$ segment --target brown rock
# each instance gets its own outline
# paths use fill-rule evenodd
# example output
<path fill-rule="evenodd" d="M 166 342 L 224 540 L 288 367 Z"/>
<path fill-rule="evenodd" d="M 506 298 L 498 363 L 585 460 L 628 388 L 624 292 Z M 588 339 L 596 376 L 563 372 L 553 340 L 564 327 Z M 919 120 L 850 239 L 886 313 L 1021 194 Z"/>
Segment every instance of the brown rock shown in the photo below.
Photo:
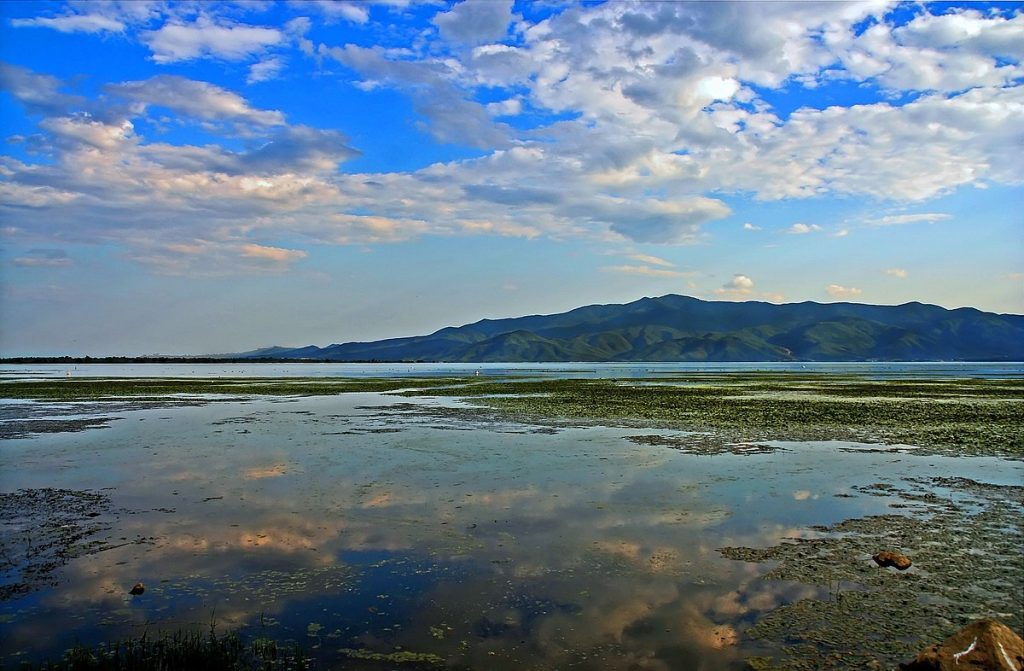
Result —
<path fill-rule="evenodd" d="M 905 555 L 899 553 L 887 551 L 883 551 L 873 556 L 874 561 L 880 566 L 887 567 L 892 566 L 902 571 L 908 569 L 912 564 L 910 558 Z"/>
<path fill-rule="evenodd" d="M 915 660 L 900 665 L 901 671 L 970 671 L 975 670 L 998 671 L 1024 671 L 1024 640 L 1014 631 L 996 619 L 983 619 L 966 626 L 941 643 L 930 646 L 921 652 Z"/>
<path fill-rule="evenodd" d="M 140 595 L 144 593 L 145 589 L 144 585 L 141 582 L 134 585 L 129 592 L 132 595 Z"/>

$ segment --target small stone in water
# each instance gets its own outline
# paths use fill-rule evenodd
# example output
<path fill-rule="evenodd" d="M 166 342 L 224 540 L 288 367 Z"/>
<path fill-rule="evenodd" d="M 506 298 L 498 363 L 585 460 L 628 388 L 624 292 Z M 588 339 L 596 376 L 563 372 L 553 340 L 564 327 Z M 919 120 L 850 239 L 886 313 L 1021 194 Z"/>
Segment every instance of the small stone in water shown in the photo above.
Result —
<path fill-rule="evenodd" d="M 880 566 L 886 567 L 891 566 L 904 571 L 912 565 L 910 558 L 905 555 L 899 553 L 888 551 L 883 551 L 873 556 L 873 560 Z"/>
<path fill-rule="evenodd" d="M 132 595 L 140 595 L 144 593 L 145 589 L 144 585 L 141 582 L 134 585 L 129 592 Z"/>

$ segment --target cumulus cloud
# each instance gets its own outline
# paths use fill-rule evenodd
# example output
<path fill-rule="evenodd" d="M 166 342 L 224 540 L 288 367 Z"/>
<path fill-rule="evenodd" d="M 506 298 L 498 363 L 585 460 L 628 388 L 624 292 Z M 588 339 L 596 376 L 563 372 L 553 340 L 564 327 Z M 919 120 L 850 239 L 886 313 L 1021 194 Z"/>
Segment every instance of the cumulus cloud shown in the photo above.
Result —
<path fill-rule="evenodd" d="M 745 298 L 753 296 L 754 291 L 754 282 L 749 276 L 741 274 L 736 274 L 730 281 L 714 291 L 717 296 L 728 298 Z"/>
<path fill-rule="evenodd" d="M 887 275 L 901 279 L 905 279 L 909 276 L 909 272 L 905 269 L 901 268 L 890 268 L 883 271 Z"/>
<path fill-rule="evenodd" d="M 63 82 L 52 76 L 33 72 L 25 68 L 0 62 L 0 89 L 8 92 L 23 105 L 29 113 L 50 116 L 63 115 L 86 104 L 83 97 L 62 92 Z"/>
<path fill-rule="evenodd" d="M 1024 16 L 1018 14 L 1012 17 L 988 16 L 970 8 L 934 16 L 928 12 L 921 13 L 905 25 L 895 27 L 884 22 L 875 24 L 853 39 L 847 39 L 837 53 L 849 76 L 876 80 L 884 86 L 898 90 L 931 90 L 951 92 L 981 86 L 1005 86 L 1024 74 L 1020 66 L 1022 52 L 1019 42 L 1024 39 Z"/>
<path fill-rule="evenodd" d="M 292 0 L 291 4 L 301 10 L 314 9 L 328 19 L 341 19 L 358 24 L 364 24 L 368 22 L 369 18 L 368 2 L 355 2 L 344 0 Z"/>
<path fill-rule="evenodd" d="M 855 287 L 846 287 L 836 284 L 829 284 L 826 288 L 826 292 L 833 298 L 843 300 L 856 297 L 862 294 L 862 290 Z"/>
<path fill-rule="evenodd" d="M 276 79 L 286 63 L 283 58 L 274 56 L 266 58 L 251 65 L 247 79 L 247 83 L 251 84 Z"/>
<path fill-rule="evenodd" d="M 1011 184 L 1021 182 L 1019 172 L 1014 172 L 1016 132 L 1012 128 L 1011 116 L 1024 109 L 1024 88 L 974 89 L 955 96 L 928 95 L 901 106 L 882 103 L 849 107 L 831 107 L 824 110 L 803 109 L 793 113 L 787 122 L 765 132 L 738 138 L 758 160 L 736 166 L 732 156 L 720 173 L 713 159 L 707 167 L 714 177 L 711 182 L 734 188 L 750 189 L 761 199 L 803 198 L 828 193 L 869 195 L 881 198 L 911 201 L 928 199 L 964 184 L 985 184 L 986 179 Z"/>
<path fill-rule="evenodd" d="M 142 33 L 141 38 L 151 49 L 153 60 L 158 63 L 169 63 L 207 57 L 231 61 L 244 60 L 263 52 L 269 47 L 277 45 L 284 41 L 284 35 L 277 29 L 214 20 L 206 16 L 199 16 L 193 23 L 169 22 L 158 29 Z"/>
<path fill-rule="evenodd" d="M 754 283 L 752 279 L 745 275 L 740 274 L 736 274 L 727 284 L 722 287 L 725 289 L 747 292 L 751 291 L 754 287 Z"/>
<path fill-rule="evenodd" d="M 600 199 L 591 204 L 590 213 L 596 220 L 609 222 L 611 230 L 637 242 L 662 243 L 680 243 L 695 240 L 701 224 L 728 216 L 731 211 L 721 200 L 699 197 L 693 197 L 671 201 L 654 199 L 647 199 L 641 202 L 632 202 L 609 198 Z"/>
<path fill-rule="evenodd" d="M 540 24 L 521 23 L 522 39 L 514 45 L 489 43 L 440 55 L 406 50 L 320 45 L 316 51 L 360 72 L 363 87 L 389 86 L 408 93 L 426 120 L 422 128 L 436 139 L 492 151 L 489 157 L 456 166 L 438 166 L 429 176 L 454 179 L 471 198 L 516 207 L 520 230 L 561 228 L 567 235 L 580 227 L 565 220 L 571 207 L 587 229 L 607 229 L 634 241 L 676 244 L 699 240 L 701 225 L 728 213 L 722 201 L 697 202 L 709 192 L 743 191 L 763 200 L 855 194 L 898 200 L 923 200 L 968 183 L 1017 182 L 1013 112 L 1024 104 L 1016 89 L 974 89 L 949 95 L 928 94 L 903 105 L 883 102 L 852 107 L 802 108 L 780 119 L 745 84 L 776 85 L 793 77 L 827 78 L 839 52 L 851 49 L 857 22 L 886 9 L 882 3 L 810 5 L 798 13 L 772 2 L 743 7 L 726 3 L 607 3 L 557 12 Z M 479 87 L 517 87 L 520 106 L 577 116 L 523 133 L 493 122 L 508 100 L 483 106 L 472 99 Z M 792 232 L 822 231 L 821 226 L 802 224 Z M 552 194 L 551 184 L 564 184 L 563 195 Z M 463 3 L 451 11 L 467 11 L 475 5 Z M 510 161 L 513 145 L 523 160 Z"/>
<path fill-rule="evenodd" d="M 510 98 L 502 101 L 488 103 L 486 106 L 488 112 L 495 116 L 514 116 L 519 115 L 522 111 L 522 104 L 520 100 L 516 98 Z"/>
<path fill-rule="evenodd" d="M 1021 184 L 1019 119 L 1024 115 L 1024 87 L 1018 86 L 1022 15 L 954 9 L 933 15 L 927 8 L 895 25 L 885 2 L 787 4 L 783 3 L 607 3 L 557 7 L 541 22 L 514 16 L 512 3 L 466 1 L 433 16 L 444 42 L 432 41 L 434 27 L 398 48 L 313 44 L 308 17 L 296 17 L 280 29 L 240 23 L 244 10 L 205 5 L 174 13 L 161 3 L 88 4 L 89 13 L 126 26 L 125 35 L 148 44 L 160 65 L 207 57 L 229 61 L 254 84 L 278 75 L 287 49 L 297 47 L 329 77 L 336 62 L 364 90 L 386 87 L 410 98 L 422 130 L 436 141 L 474 149 L 473 157 L 437 163 L 412 172 L 339 174 L 337 164 L 357 154 L 345 137 L 332 130 L 289 125 L 281 111 L 258 108 L 233 90 L 170 75 L 107 86 L 102 99 L 84 99 L 48 75 L 0 64 L 0 83 L 33 114 L 44 116 L 35 135 L 13 139 L 47 156 L 46 162 L 6 156 L 0 164 L 0 208 L 11 225 L 59 241 L 72 236 L 130 240 L 140 258 L 169 259 L 198 238 L 223 259 L 239 257 L 239 243 L 296 238 L 338 243 L 405 241 L 413 236 L 487 234 L 682 245 L 704 240 L 703 224 L 728 216 L 727 197 L 739 193 L 761 200 L 850 196 L 878 198 L 891 213 L 966 185 Z M 910 94 L 852 106 L 807 106 L 783 115 L 758 95 L 759 87 L 816 87 L 843 78 Z M 158 115 L 228 136 L 199 144 L 145 137 Z M 289 5 L 361 25 L 370 11 L 367 5 L 342 2 Z M 943 221 L 950 214 L 888 214 L 866 222 L 876 226 Z M 734 279 L 718 295 L 765 297 Z M 795 224 L 789 232 L 803 234 L 824 230 L 815 224 Z M 624 267 L 675 270 L 647 259 Z M 275 227 L 290 234 L 282 237 L 265 233 Z"/>
<path fill-rule="evenodd" d="M 455 76 L 452 61 L 425 61 L 396 59 L 380 47 L 368 48 L 348 43 L 345 47 L 331 47 L 321 44 L 316 51 L 320 56 L 332 58 L 361 74 L 364 78 L 364 85 L 386 85 L 405 89 L 413 96 L 416 111 L 429 119 L 429 123 L 420 127 L 440 142 L 449 142 L 484 148 L 504 147 L 509 145 L 509 128 L 506 124 L 496 123 L 483 105 L 470 99 L 468 95 L 451 81 Z"/>
<path fill-rule="evenodd" d="M 110 94 L 136 104 L 135 113 L 142 113 L 152 106 L 166 108 L 194 118 L 217 121 L 239 121 L 266 126 L 283 125 L 286 119 L 280 111 L 254 109 L 239 95 L 207 82 L 197 81 L 174 75 L 159 75 L 146 80 L 125 82 L 105 88 Z"/>
<path fill-rule="evenodd" d="M 714 296 L 728 300 L 746 300 L 761 299 L 773 302 L 781 302 L 785 299 L 781 293 L 756 291 L 754 281 L 748 276 L 744 274 L 735 274 L 732 279 L 713 291 Z"/>
<path fill-rule="evenodd" d="M 163 273 L 279 270 L 305 255 L 304 251 L 261 245 L 246 239 L 275 228 L 275 238 L 282 234 L 337 241 L 384 240 L 402 238 L 386 217 L 366 216 L 347 223 L 337 214 L 347 207 L 342 185 L 333 182 L 338 163 L 358 154 L 338 131 L 286 125 L 280 112 L 254 109 L 243 97 L 210 84 L 162 75 L 148 80 L 109 86 L 104 95 L 126 104 L 108 106 L 107 118 L 63 114 L 59 104 L 40 123 L 37 144 L 54 157 L 51 162 L 27 163 L 8 157 L 0 160 L 0 215 L 12 223 L 12 235 L 55 241 L 86 242 L 116 241 L 129 249 L 128 257 Z M 232 151 L 213 144 L 195 145 L 150 142 L 137 134 L 130 115 L 144 115 L 152 106 L 177 112 L 179 121 L 228 121 L 247 124 L 243 147 Z M 62 82 L 23 71 L 7 69 L 7 83 L 17 92 L 36 82 L 45 91 L 59 91 Z M 65 265 L 67 258 L 40 252 L 21 255 L 19 265 Z M 366 209 L 368 200 L 352 206 Z M 423 230 L 409 225 L 402 230 Z M 35 104 L 27 91 L 26 101 Z"/>
<path fill-rule="evenodd" d="M 455 4 L 450 11 L 438 13 L 433 21 L 445 39 L 466 44 L 476 44 L 498 41 L 505 37 L 508 27 L 512 20 L 512 0 L 464 0 Z"/>
<path fill-rule="evenodd" d="M 316 129 L 304 126 L 291 126 L 281 131 L 257 148 L 238 156 L 239 167 L 246 172 L 266 173 L 297 172 L 309 173 L 335 170 L 339 162 L 355 157 L 359 152 L 348 146 L 348 139 L 338 131 Z"/>

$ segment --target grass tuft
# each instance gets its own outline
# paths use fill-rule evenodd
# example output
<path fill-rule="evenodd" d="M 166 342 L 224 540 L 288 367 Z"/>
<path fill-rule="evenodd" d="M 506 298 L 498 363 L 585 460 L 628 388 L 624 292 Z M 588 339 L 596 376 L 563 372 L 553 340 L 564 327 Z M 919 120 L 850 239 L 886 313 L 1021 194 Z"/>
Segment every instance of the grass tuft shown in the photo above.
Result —
<path fill-rule="evenodd" d="M 269 639 L 258 638 L 246 644 L 236 632 L 217 634 L 211 626 L 210 632 L 179 631 L 152 638 L 146 635 L 117 642 L 103 644 L 93 648 L 77 645 L 66 653 L 64 659 L 35 665 L 27 664 L 21 667 L 22 671 L 302 671 L 310 668 L 310 658 L 297 647 L 284 647 Z"/>

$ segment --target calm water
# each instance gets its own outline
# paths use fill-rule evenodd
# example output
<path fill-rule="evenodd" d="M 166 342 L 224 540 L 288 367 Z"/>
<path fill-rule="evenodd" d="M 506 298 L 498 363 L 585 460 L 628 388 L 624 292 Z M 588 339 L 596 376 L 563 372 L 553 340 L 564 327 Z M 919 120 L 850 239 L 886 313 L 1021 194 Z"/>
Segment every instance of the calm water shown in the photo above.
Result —
<path fill-rule="evenodd" d="M 656 362 L 602 363 L 573 362 L 569 363 L 497 363 L 347 364 L 325 363 L 265 364 L 85 364 L 45 365 L 25 364 L 0 366 L 0 379 L 64 377 L 68 375 L 84 377 L 205 377 L 228 376 L 253 377 L 419 377 L 481 375 L 501 376 L 524 375 L 547 377 L 638 378 L 679 375 L 688 373 L 753 372 L 848 373 L 881 378 L 938 377 L 1024 377 L 1024 362 L 885 362 L 855 363 L 784 363 L 762 362 L 740 363 L 668 363 Z"/>
<path fill-rule="evenodd" d="M 105 490 L 117 511 L 99 518 L 114 525 L 106 537 L 134 542 L 73 561 L 56 574 L 57 585 L 0 605 L 0 656 L 8 661 L 58 654 L 76 641 L 92 642 L 163 629 L 217 626 L 299 642 L 329 668 L 345 663 L 344 648 L 390 653 L 399 649 L 436 655 L 452 666 L 482 669 L 740 669 L 745 656 L 764 651 L 742 633 L 772 607 L 817 593 L 814 587 L 757 580 L 766 567 L 723 559 L 716 549 L 726 545 L 761 546 L 808 533 L 808 526 L 888 511 L 885 497 L 858 495 L 853 486 L 948 474 L 997 483 L 1020 483 L 1020 464 L 985 458 L 956 459 L 888 451 L 848 452 L 835 443 L 777 443 L 786 450 L 766 454 L 701 456 L 630 442 L 625 436 L 653 432 L 598 427 L 554 429 L 434 413 L 433 404 L 378 393 L 120 411 L 107 428 L 0 441 L 0 491 L 42 487 Z M 639 366 L 346 366 L 223 366 L 229 375 L 436 375 L 480 369 L 482 374 L 537 372 L 549 375 L 651 375 L 656 371 L 709 370 L 713 367 Z M 96 366 L 74 375 L 210 375 L 206 366 Z M 950 375 L 1007 374 L 1002 366 L 899 364 L 900 369 Z M 132 598 L 126 591 L 141 580 L 146 594 Z"/>

